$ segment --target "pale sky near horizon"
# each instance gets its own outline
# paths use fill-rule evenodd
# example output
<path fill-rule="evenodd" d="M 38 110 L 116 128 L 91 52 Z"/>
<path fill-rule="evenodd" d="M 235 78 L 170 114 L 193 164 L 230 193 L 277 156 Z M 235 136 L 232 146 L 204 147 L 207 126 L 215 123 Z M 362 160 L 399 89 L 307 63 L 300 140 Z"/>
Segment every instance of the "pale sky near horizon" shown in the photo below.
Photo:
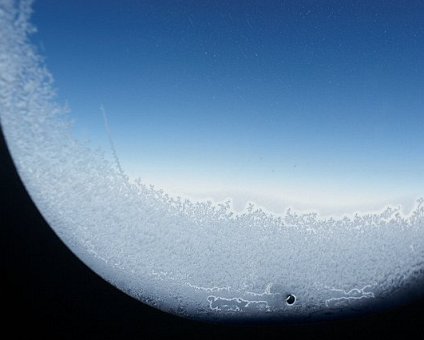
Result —
<path fill-rule="evenodd" d="M 32 37 L 54 78 L 59 102 L 69 104 L 78 135 L 109 151 L 100 106 L 106 109 L 116 149 L 124 169 L 129 175 L 157 185 L 173 193 L 199 198 L 233 198 L 241 208 L 248 200 L 254 200 L 274 211 L 280 206 L 296 205 L 300 208 L 325 208 L 329 211 L 348 206 L 374 209 L 382 204 L 412 202 L 424 194 L 424 1 L 418 1 L 177 1 L 60 1 L 47 0 L 35 2 L 33 22 L 39 31 Z"/>

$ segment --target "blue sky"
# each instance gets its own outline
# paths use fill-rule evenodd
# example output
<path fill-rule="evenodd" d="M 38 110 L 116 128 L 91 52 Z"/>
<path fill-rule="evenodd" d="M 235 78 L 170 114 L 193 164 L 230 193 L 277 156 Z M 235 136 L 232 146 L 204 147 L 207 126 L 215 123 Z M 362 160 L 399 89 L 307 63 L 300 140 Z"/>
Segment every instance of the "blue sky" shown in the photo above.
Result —
<path fill-rule="evenodd" d="M 60 103 L 68 102 L 78 135 L 109 149 L 99 106 L 103 105 L 107 112 L 117 151 L 126 172 L 174 192 L 198 197 L 213 196 L 217 199 L 238 196 L 241 201 L 254 199 L 275 210 L 278 204 L 304 203 L 308 207 L 335 206 L 358 206 L 413 200 L 424 195 L 424 61 L 424 1 L 124 1 L 63 1 L 43 0 L 35 3 L 33 22 L 39 31 L 33 38 L 54 77 Z"/>

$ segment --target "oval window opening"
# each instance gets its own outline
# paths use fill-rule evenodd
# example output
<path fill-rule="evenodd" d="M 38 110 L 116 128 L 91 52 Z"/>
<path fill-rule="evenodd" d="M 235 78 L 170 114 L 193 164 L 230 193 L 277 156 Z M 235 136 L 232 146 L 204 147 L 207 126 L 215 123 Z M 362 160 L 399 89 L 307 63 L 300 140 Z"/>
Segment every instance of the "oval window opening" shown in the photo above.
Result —
<path fill-rule="evenodd" d="M 162 310 L 191 318 L 220 321 L 294 320 L 340 316 L 382 308 L 399 302 L 411 290 L 421 291 L 424 249 L 423 110 L 424 66 L 424 4 L 364 2 L 325 5 L 311 1 L 180 2 L 134 1 L 106 2 L 101 5 L 56 2 L 0 1 L 0 123 L 18 172 L 38 209 L 67 246 L 94 271 L 129 295 Z"/>

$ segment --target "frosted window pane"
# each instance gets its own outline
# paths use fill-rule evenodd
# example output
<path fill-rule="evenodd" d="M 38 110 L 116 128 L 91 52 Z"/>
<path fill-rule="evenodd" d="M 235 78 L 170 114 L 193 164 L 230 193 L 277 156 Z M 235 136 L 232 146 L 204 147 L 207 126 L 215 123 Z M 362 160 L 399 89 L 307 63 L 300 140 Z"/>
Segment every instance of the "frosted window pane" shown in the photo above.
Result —
<path fill-rule="evenodd" d="M 230 200 L 222 202 L 180 198 L 127 175 L 123 164 L 119 164 L 119 153 L 113 148 L 114 157 L 110 158 L 90 144 L 75 137 L 68 111 L 58 103 L 52 84 L 52 77 L 39 53 L 28 40 L 35 28 L 30 24 L 31 6 L 29 1 L 0 0 L 0 111 L 1 125 L 18 171 L 36 205 L 50 225 L 72 251 L 96 272 L 123 291 L 156 308 L 191 318 L 222 320 L 233 319 L 284 319 L 338 315 L 393 303 L 418 286 L 422 279 L 424 243 L 424 201 L 418 197 L 410 209 L 388 202 L 387 208 L 368 213 L 322 214 L 313 209 L 292 209 L 278 214 L 253 202 L 239 209 L 234 208 Z M 422 189 L 422 181 L 416 186 Z"/>

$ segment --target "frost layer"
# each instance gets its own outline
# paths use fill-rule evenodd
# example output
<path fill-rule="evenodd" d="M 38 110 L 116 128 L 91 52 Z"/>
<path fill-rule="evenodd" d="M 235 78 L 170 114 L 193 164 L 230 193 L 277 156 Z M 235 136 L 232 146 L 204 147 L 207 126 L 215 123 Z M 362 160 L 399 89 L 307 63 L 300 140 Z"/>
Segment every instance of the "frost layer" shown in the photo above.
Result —
<path fill-rule="evenodd" d="M 413 212 L 404 217 L 398 209 L 388 208 L 379 214 L 357 215 L 352 218 L 322 218 L 315 214 L 297 214 L 290 211 L 284 216 L 275 216 L 251 205 L 244 213 L 234 214 L 229 204 L 199 203 L 172 197 L 140 182 L 130 182 L 123 173 L 101 155 L 73 137 L 63 109 L 55 103 L 51 77 L 28 38 L 33 29 L 29 22 L 31 3 L 27 1 L 0 0 L 0 115 L 2 127 L 19 173 L 36 205 L 54 230 L 71 249 L 96 272 L 125 292 L 157 308 L 189 317 L 212 319 L 289 318 L 307 318 L 365 309 L 383 302 L 388 302 L 418 286 L 423 272 L 424 232 L 424 208 L 420 200 Z"/>

